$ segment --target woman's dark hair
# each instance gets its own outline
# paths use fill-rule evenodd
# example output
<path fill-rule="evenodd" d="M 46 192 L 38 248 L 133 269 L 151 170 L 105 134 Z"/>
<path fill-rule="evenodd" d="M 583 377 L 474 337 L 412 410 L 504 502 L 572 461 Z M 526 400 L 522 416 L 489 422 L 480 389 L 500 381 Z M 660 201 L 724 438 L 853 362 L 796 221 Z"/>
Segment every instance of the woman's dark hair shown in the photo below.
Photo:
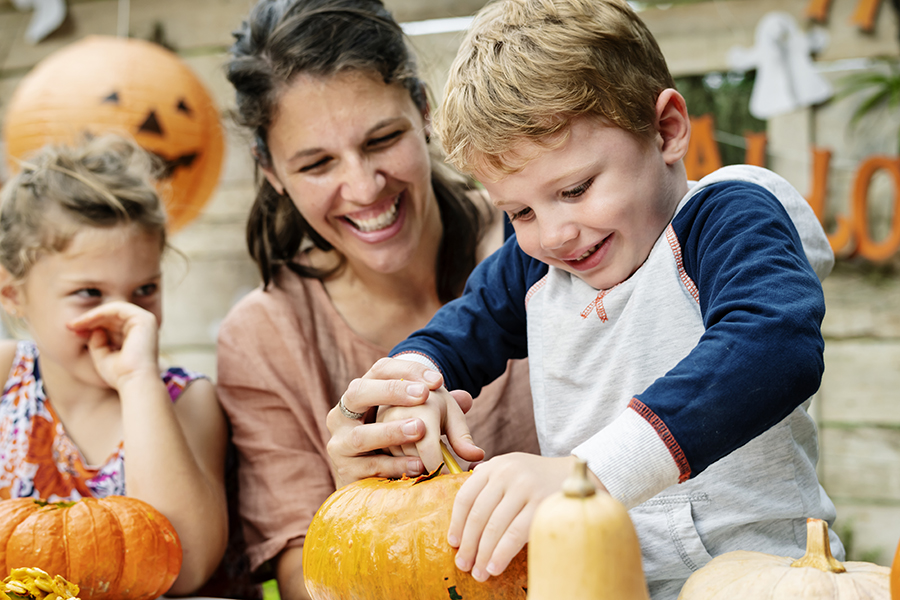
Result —
<path fill-rule="evenodd" d="M 267 144 L 268 132 L 281 91 L 300 73 L 326 78 L 348 70 L 376 74 L 386 84 L 403 84 L 423 115 L 428 105 L 425 85 L 416 75 L 414 59 L 407 48 L 402 30 L 379 0 L 260 0 L 235 36 L 236 40 L 231 49 L 232 58 L 227 67 L 227 77 L 236 90 L 236 120 L 252 133 L 256 159 L 263 168 L 271 165 L 271 155 Z M 297 254 L 307 243 L 327 252 L 333 248 L 305 221 L 288 195 L 279 193 L 261 176 L 258 191 L 247 225 L 247 240 L 250 253 L 258 266 L 266 287 L 280 267 L 285 266 L 302 276 L 324 279 L 343 268 L 344 258 L 335 269 L 324 271 L 296 262 Z M 443 303 L 461 294 L 466 279 L 476 263 L 476 248 L 485 224 L 483 214 L 467 197 L 470 186 L 433 170 L 432 181 L 444 230 L 436 264 L 438 295 Z"/>

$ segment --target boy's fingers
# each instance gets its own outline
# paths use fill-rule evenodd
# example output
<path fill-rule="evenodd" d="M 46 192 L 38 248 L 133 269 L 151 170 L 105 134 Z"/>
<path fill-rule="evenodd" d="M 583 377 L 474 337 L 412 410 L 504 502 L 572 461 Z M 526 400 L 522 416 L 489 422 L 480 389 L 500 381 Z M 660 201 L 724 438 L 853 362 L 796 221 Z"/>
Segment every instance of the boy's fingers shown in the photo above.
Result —
<path fill-rule="evenodd" d="M 469 462 L 474 462 L 481 461 L 485 456 L 484 450 L 479 447 L 474 443 L 465 418 L 464 414 L 454 411 L 448 411 L 445 424 L 445 432 L 448 441 L 453 449 L 459 457 Z"/>
<path fill-rule="evenodd" d="M 490 576 L 496 576 L 502 574 L 512 560 L 524 547 L 528 539 L 528 534 L 534 511 L 529 504 L 519 512 L 510 524 L 497 543 L 486 565 L 485 570 Z"/>
<path fill-rule="evenodd" d="M 483 582 L 487 580 L 491 574 L 488 569 L 489 565 L 496 570 L 497 564 L 490 564 L 498 543 L 508 531 L 515 519 L 521 512 L 525 504 L 524 498 L 515 494 L 503 494 L 491 511 L 483 527 L 478 542 L 477 554 L 471 573 L 476 580 Z M 507 560 L 497 572 L 502 572 L 509 560 Z"/>
<path fill-rule="evenodd" d="M 502 490 L 498 485 L 482 487 L 477 497 L 471 503 L 459 543 L 456 560 L 457 567 L 464 571 L 470 570 L 475 565 L 483 533 L 493 513 L 502 500 L 503 494 Z"/>
<path fill-rule="evenodd" d="M 425 468 L 429 473 L 440 466 L 444 462 L 442 454 L 440 450 L 440 432 L 439 428 L 430 428 L 426 426 L 426 432 L 422 439 L 415 444 L 415 451 L 422 460 Z"/>
<path fill-rule="evenodd" d="M 448 542 L 452 547 L 459 548 L 463 533 L 472 505 L 487 483 L 488 478 L 476 471 L 461 486 L 454 500 L 448 532 Z M 459 555 L 457 555 L 457 565 L 460 564 Z M 468 570 L 469 566 L 464 570 Z"/>
<path fill-rule="evenodd" d="M 464 414 L 470 410 L 473 404 L 473 398 L 466 390 L 454 390 L 449 392 L 457 403 Z"/>

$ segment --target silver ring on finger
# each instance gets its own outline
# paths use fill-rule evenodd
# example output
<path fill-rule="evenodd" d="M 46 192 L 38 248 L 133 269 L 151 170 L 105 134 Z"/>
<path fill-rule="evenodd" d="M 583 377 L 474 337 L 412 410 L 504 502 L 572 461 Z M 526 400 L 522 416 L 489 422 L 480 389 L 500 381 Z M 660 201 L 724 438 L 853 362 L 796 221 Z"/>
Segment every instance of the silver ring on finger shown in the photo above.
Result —
<path fill-rule="evenodd" d="M 360 413 L 354 412 L 348 409 L 344 404 L 342 396 L 339 402 L 338 406 L 343 416 L 349 419 L 354 420 L 360 420 L 364 418 L 366 413 Z"/>

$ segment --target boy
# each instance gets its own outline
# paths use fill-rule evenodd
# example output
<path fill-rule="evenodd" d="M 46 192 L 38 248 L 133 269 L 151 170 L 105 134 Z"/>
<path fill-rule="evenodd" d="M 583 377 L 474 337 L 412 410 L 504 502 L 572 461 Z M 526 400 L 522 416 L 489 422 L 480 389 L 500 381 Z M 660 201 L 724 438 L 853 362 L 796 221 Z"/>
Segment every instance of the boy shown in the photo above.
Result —
<path fill-rule="evenodd" d="M 535 507 L 568 476 L 574 456 L 585 458 L 597 484 L 626 505 L 640 537 L 647 579 L 653 599 L 676 598 L 686 578 L 716 555 L 738 549 L 801 557 L 807 516 L 833 522 L 835 509 L 816 479 L 816 429 L 805 409 L 821 380 L 824 344 L 819 330 L 825 307 L 820 282 L 832 267 L 834 255 L 808 203 L 785 181 L 767 170 L 743 166 L 725 168 L 696 184 L 687 180 L 682 162 L 691 132 L 686 108 L 651 33 L 625 3 L 614 0 L 504 0 L 487 6 L 475 20 L 454 62 L 436 127 L 450 161 L 483 183 L 493 203 L 509 215 L 517 236 L 475 270 L 463 297 L 440 310 L 428 326 L 397 346 L 391 353 L 439 369 L 448 387 L 462 388 L 473 394 L 504 370 L 508 358 L 528 356 L 542 457 L 506 454 L 478 466 L 455 500 L 448 540 L 458 548 L 457 565 L 481 580 L 500 573 L 525 542 Z M 418 408 L 391 408 L 379 417 L 422 416 L 428 428 L 447 419 Z M 426 404 L 452 411 L 453 400 L 441 389 Z M 840 541 L 832 536 L 833 553 L 842 555 Z"/>

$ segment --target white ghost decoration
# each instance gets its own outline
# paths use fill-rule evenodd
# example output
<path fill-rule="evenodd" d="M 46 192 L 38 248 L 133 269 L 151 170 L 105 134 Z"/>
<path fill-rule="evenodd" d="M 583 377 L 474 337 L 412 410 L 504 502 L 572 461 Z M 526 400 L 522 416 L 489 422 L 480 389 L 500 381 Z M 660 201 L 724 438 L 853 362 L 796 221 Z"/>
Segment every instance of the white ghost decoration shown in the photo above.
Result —
<path fill-rule="evenodd" d="M 58 28 L 66 17 L 66 5 L 65 0 L 12 0 L 13 5 L 21 11 L 34 9 L 34 13 L 25 34 L 25 40 L 32 44 L 36 44 Z"/>
<path fill-rule="evenodd" d="M 831 84 L 818 73 L 810 54 L 822 50 L 827 43 L 827 33 L 821 28 L 807 34 L 800 30 L 793 16 L 785 12 L 769 12 L 760 19 L 755 32 L 755 46 L 751 48 L 734 47 L 728 53 L 728 63 L 733 70 L 744 72 L 756 67 L 757 73 L 749 104 L 749 111 L 755 117 L 763 120 L 804 107 L 820 103 L 832 97 L 834 93 Z"/>

